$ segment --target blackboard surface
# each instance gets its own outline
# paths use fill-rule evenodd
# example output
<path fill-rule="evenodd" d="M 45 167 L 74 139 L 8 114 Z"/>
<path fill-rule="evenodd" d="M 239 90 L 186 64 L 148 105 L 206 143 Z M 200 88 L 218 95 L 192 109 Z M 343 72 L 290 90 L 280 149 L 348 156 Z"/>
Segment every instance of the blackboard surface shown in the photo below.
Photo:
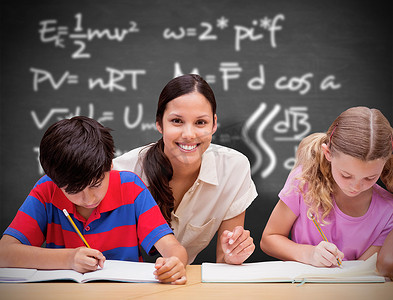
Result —
<path fill-rule="evenodd" d="M 392 4 L 373 3 L 369 1 L 307 0 L 292 1 L 280 0 L 160 1 L 156 0 L 110 1 L 36 1 L 6 0 L 1 2 L 1 116 L 0 137 L 1 141 L 0 230 L 5 230 L 32 187 L 42 174 L 38 161 L 37 147 L 44 132 L 52 122 L 79 114 L 93 117 L 112 129 L 118 154 L 156 140 L 160 136 L 154 127 L 155 108 L 160 91 L 172 77 L 185 73 L 198 73 L 208 81 L 216 94 L 219 127 L 212 142 L 235 148 L 248 156 L 259 195 L 246 214 L 246 227 L 250 230 L 257 247 L 249 262 L 270 259 L 259 248 L 260 236 L 292 165 L 296 146 L 303 137 L 313 132 L 325 131 L 335 118 L 348 107 L 362 105 L 380 109 L 392 124 L 393 116 L 392 91 Z M 211 245 L 197 258 L 196 263 L 215 260 L 215 245 Z"/>

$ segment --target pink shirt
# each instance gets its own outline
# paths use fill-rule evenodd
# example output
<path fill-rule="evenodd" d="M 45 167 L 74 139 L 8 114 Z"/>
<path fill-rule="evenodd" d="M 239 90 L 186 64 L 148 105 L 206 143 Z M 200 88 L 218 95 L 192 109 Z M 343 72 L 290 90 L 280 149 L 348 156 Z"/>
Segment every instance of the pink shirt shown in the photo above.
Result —
<path fill-rule="evenodd" d="M 344 254 L 344 260 L 356 260 L 371 246 L 381 246 L 389 232 L 393 229 L 393 195 L 375 183 L 373 187 L 373 192 L 371 204 L 366 214 L 360 217 L 352 217 L 345 214 L 339 209 L 333 199 L 334 208 L 325 220 L 330 223 L 321 226 L 322 230 L 329 242 L 334 243 Z M 304 202 L 303 196 L 298 189 L 299 181 L 294 178 L 300 173 L 301 169 L 300 167 L 290 173 L 284 187 L 279 194 L 280 199 L 294 212 L 297 217 L 292 227 L 291 234 L 291 239 L 297 243 L 314 245 L 318 244 L 323 240 L 312 220 L 308 219 L 307 214 L 308 208 Z"/>

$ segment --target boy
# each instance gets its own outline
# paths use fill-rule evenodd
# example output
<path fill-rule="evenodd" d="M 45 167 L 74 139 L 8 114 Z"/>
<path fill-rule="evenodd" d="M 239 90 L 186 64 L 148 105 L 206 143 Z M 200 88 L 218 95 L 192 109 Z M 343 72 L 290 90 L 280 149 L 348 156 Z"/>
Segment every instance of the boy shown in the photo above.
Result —
<path fill-rule="evenodd" d="M 96 270 L 98 266 L 103 267 L 106 258 L 111 259 L 136 261 L 141 260 L 139 246 L 143 247 L 147 253 L 154 247 L 164 256 L 157 259 L 155 275 L 162 282 L 170 282 L 183 285 L 186 281 L 185 268 L 188 258 L 185 250 L 175 238 L 150 193 L 138 176 L 131 172 L 112 171 L 112 160 L 114 156 L 114 142 L 109 130 L 94 120 L 83 116 L 79 116 L 71 119 L 65 119 L 57 122 L 48 128 L 40 143 L 40 162 L 46 174 L 37 182 L 0 241 L 0 267 L 15 267 L 45 269 L 73 269 L 81 273 Z M 62 209 L 66 209 L 91 248 L 86 247 L 64 214 Z M 40 246 L 46 241 L 46 249 Z"/>

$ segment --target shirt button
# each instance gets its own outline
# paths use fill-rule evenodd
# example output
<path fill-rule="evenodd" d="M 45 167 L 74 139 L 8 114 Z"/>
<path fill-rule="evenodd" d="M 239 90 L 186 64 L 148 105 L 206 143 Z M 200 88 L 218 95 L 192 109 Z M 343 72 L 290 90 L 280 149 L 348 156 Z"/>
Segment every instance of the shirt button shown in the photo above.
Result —
<path fill-rule="evenodd" d="M 90 227 L 88 226 L 86 226 L 85 229 L 86 231 L 90 231 Z"/>

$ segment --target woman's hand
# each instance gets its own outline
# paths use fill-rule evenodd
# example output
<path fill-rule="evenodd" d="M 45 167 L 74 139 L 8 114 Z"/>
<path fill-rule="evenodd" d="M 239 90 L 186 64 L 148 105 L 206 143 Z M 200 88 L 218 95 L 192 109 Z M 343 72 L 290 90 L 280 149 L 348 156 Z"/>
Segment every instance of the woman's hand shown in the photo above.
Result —
<path fill-rule="evenodd" d="M 254 252 L 255 246 L 253 242 L 253 239 L 250 235 L 250 231 L 245 229 L 241 226 L 236 226 L 233 231 L 224 230 L 221 235 L 220 240 L 222 249 L 224 253 L 224 261 L 229 264 L 241 264 Z"/>

